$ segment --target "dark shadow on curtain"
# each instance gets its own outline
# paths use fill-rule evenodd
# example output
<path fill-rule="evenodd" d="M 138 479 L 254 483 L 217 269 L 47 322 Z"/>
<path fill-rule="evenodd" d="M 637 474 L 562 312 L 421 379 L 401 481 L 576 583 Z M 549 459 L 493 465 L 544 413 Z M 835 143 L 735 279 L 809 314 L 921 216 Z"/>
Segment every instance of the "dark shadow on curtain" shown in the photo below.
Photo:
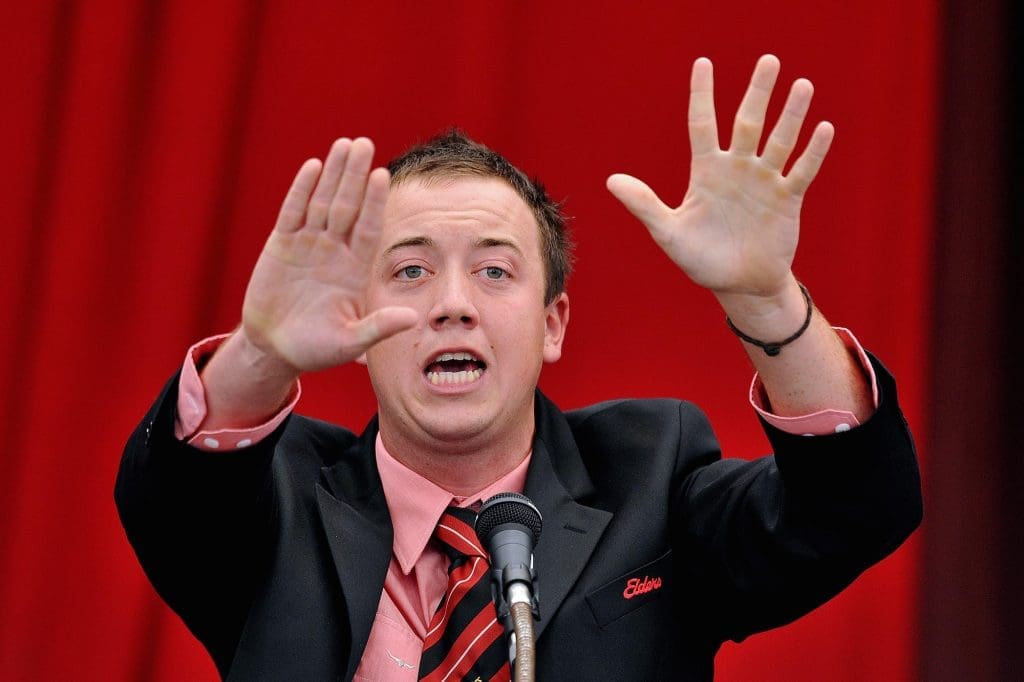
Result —
<path fill-rule="evenodd" d="M 1010 94 L 1024 89 L 1020 4 L 1006 1 L 947 0 L 944 27 L 944 66 L 938 148 L 937 246 L 934 266 L 935 310 L 932 340 L 931 429 L 926 492 L 922 675 L 927 680 L 1016 680 L 1024 668 L 1024 591 L 1024 541 L 1020 530 L 1024 480 L 1021 388 L 1024 377 L 1019 334 L 1021 314 L 1024 206 L 1022 109 Z"/>

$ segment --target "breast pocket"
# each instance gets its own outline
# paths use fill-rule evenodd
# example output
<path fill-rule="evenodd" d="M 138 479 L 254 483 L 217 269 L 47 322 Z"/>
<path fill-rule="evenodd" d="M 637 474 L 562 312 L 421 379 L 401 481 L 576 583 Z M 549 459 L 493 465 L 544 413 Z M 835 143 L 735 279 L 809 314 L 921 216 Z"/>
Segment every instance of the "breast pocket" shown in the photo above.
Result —
<path fill-rule="evenodd" d="M 658 558 L 618 577 L 588 594 L 586 600 L 599 626 L 603 628 L 614 621 L 639 608 L 653 601 L 667 598 L 667 593 L 672 589 L 671 560 L 671 549 Z"/>

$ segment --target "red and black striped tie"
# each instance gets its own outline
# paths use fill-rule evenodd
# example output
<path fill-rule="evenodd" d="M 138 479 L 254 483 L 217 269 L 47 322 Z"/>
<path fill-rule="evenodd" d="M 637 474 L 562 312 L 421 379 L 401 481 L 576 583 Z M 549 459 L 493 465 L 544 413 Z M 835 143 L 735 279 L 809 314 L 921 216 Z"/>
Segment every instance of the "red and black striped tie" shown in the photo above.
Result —
<path fill-rule="evenodd" d="M 433 537 L 451 560 L 446 592 L 428 627 L 419 669 L 419 679 L 434 682 L 449 680 L 510 680 L 507 644 L 503 635 L 503 625 L 498 621 L 495 606 L 492 600 L 488 575 L 489 563 L 473 528 L 475 514 L 469 509 L 450 507 L 442 515 Z"/>

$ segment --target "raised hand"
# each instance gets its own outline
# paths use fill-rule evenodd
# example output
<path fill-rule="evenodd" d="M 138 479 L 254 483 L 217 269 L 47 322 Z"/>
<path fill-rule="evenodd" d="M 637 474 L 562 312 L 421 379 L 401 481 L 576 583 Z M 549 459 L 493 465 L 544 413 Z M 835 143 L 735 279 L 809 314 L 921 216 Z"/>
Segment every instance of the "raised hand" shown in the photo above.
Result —
<path fill-rule="evenodd" d="M 818 123 L 806 147 L 785 176 L 782 171 L 793 152 L 813 94 L 813 85 L 803 78 L 793 82 L 783 112 L 767 140 L 762 153 L 758 155 L 768 103 L 780 69 L 779 60 L 770 54 L 760 57 L 735 119 L 731 144 L 727 151 L 720 148 L 714 107 L 712 63 L 704 57 L 693 64 L 688 122 L 692 153 L 690 183 L 682 204 L 676 208 L 667 207 L 643 181 L 621 173 L 608 178 L 607 188 L 645 225 L 661 248 L 696 283 L 721 296 L 776 296 L 792 283 L 791 267 L 799 237 L 799 217 L 803 196 L 819 170 L 834 136 L 832 124 Z"/>
<path fill-rule="evenodd" d="M 414 310 L 389 306 L 365 315 L 361 304 L 379 237 L 385 203 L 389 192 L 389 175 L 383 167 L 370 171 L 374 148 L 367 138 L 350 139 L 337 139 L 324 163 L 310 158 L 300 169 L 286 197 L 275 226 L 254 269 L 244 300 L 241 332 L 254 347 L 300 372 L 327 368 L 353 360 L 378 341 L 413 325 L 417 317 Z"/>

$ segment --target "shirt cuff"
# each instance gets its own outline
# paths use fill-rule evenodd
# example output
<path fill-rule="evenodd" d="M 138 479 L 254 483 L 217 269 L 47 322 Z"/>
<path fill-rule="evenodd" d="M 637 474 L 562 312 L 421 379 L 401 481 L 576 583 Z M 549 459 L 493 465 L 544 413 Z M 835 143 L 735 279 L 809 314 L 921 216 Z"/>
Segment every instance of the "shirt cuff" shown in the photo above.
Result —
<path fill-rule="evenodd" d="M 852 412 L 838 409 L 826 409 L 805 415 L 793 416 L 780 416 L 767 411 L 768 397 L 759 376 L 755 374 L 751 384 L 749 398 L 752 406 L 766 422 L 784 432 L 809 436 L 822 435 L 846 431 L 861 424 Z M 873 406 L 877 409 L 879 401 L 877 381 L 874 370 L 862 346 L 850 330 L 835 326 L 835 330 L 848 350 L 855 354 L 871 386 Z"/>
<path fill-rule="evenodd" d="M 265 438 L 275 430 L 293 410 L 301 395 L 301 384 L 297 382 L 288 404 L 267 421 L 255 427 L 239 429 L 198 430 L 207 414 L 205 390 L 199 375 L 199 367 L 230 334 L 221 334 L 204 339 L 189 348 L 180 374 L 177 407 L 174 429 L 175 437 L 198 449 L 210 452 L 236 450 L 250 446 Z"/>

